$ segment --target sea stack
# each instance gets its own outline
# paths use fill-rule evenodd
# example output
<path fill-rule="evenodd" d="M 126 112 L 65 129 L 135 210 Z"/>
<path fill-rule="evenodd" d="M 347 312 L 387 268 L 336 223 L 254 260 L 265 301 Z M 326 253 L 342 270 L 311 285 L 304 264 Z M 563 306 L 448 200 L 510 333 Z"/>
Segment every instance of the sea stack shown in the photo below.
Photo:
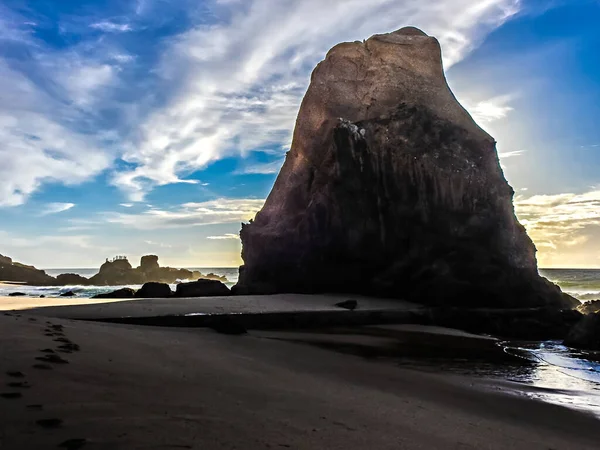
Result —
<path fill-rule="evenodd" d="M 299 110 L 292 146 L 270 195 L 255 220 L 242 226 L 243 261 L 236 293 L 253 294 L 287 292 L 343 292 L 392 297 L 433 305 L 484 307 L 529 307 L 538 306 L 573 307 L 574 300 L 538 274 L 534 245 L 515 216 L 512 201 L 514 192 L 506 180 L 499 163 L 494 139 L 479 127 L 450 91 L 444 75 L 439 41 L 412 26 L 388 34 L 376 35 L 363 42 L 343 43 L 334 47 L 312 73 L 311 84 Z"/>

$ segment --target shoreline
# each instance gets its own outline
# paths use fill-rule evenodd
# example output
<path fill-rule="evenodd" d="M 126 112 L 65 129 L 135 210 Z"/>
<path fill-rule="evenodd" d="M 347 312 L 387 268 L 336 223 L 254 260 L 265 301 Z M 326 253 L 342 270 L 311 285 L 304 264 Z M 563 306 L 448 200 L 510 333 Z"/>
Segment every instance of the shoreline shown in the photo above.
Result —
<path fill-rule="evenodd" d="M 226 336 L 202 329 L 143 327 L 49 318 L 22 312 L 0 314 L 0 325 L 5 331 L 0 337 L 0 366 L 3 373 L 22 370 L 31 388 L 22 391 L 23 399 L 0 400 L 0 416 L 6 431 L 2 437 L 5 448 L 51 448 L 68 439 L 85 438 L 92 448 L 124 449 L 151 446 L 222 449 L 229 448 L 379 448 L 484 448 L 500 449 L 595 448 L 600 432 L 593 416 L 551 404 L 512 395 L 509 388 L 492 381 L 457 375 L 427 373 L 296 342 L 294 333 L 250 333 L 244 336 Z M 69 364 L 50 364 L 52 371 L 32 368 L 42 354 L 40 350 L 57 346 L 46 330 L 56 330 L 81 350 L 57 354 Z M 57 429 L 47 430 L 36 425 L 36 421 L 51 418 L 63 421 Z M 364 344 L 382 346 L 390 337 L 358 338 Z M 437 330 L 445 340 L 451 331 Z M 42 406 L 37 411 L 26 407 L 35 404 Z"/>

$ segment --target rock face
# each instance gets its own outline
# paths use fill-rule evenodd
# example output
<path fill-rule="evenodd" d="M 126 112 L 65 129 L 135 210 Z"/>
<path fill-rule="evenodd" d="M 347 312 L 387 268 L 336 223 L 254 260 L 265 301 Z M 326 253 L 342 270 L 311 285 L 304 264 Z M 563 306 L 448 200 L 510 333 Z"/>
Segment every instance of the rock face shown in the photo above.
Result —
<path fill-rule="evenodd" d="M 581 305 L 577 307 L 578 311 L 579 311 L 584 314 L 589 314 L 596 313 L 600 311 L 600 300 L 595 299 L 597 300 L 591 300 L 581 304 Z"/>
<path fill-rule="evenodd" d="M 11 258 L 1 255 L 0 256 L 0 281 L 5 281 L 22 282 L 31 285 L 39 285 L 44 286 L 56 284 L 56 279 L 46 274 L 43 270 L 39 270 L 32 266 L 29 266 L 15 262 Z"/>
<path fill-rule="evenodd" d="M 584 349 L 595 350 L 600 350 L 600 313 L 593 313 L 585 316 L 580 320 L 578 324 L 574 326 L 567 337 L 564 342 L 567 346 Z"/>
<path fill-rule="evenodd" d="M 343 292 L 382 295 L 437 305 L 513 307 L 534 306 L 574 306 L 577 302 L 538 274 L 533 243 L 515 217 L 512 202 L 513 193 L 500 168 L 494 139 L 478 126 L 449 90 L 442 68 L 439 41 L 412 27 L 373 37 L 364 42 L 344 43 L 333 48 L 316 68 L 299 113 L 291 149 L 267 201 L 252 223 L 241 226 L 244 264 L 235 293 L 312 292 Z"/>
<path fill-rule="evenodd" d="M 216 280 L 201 279 L 197 281 L 186 283 L 181 283 L 176 286 L 175 296 L 180 297 L 201 297 L 224 296 L 228 296 L 232 294 L 229 288 L 221 282 Z"/>

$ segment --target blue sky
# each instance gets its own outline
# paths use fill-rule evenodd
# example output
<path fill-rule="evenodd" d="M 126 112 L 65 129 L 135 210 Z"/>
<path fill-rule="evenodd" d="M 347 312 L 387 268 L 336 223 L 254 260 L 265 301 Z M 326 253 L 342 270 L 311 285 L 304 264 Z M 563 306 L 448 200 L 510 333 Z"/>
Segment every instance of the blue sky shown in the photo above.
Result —
<path fill-rule="evenodd" d="M 126 254 L 136 261 L 142 254 L 157 253 L 163 264 L 206 267 L 235 266 L 240 263 L 239 223 L 253 216 L 269 192 L 289 145 L 298 108 L 313 68 L 336 42 L 361 39 L 408 25 L 418 26 L 441 41 L 449 82 L 457 97 L 481 125 L 496 138 L 505 174 L 516 191 L 516 211 L 538 246 L 540 266 L 600 267 L 600 113 L 600 2 L 596 0 L 371 0 L 135 0 L 1 0 L 0 15 L 0 253 L 40 267 L 95 267 L 113 254 Z"/>

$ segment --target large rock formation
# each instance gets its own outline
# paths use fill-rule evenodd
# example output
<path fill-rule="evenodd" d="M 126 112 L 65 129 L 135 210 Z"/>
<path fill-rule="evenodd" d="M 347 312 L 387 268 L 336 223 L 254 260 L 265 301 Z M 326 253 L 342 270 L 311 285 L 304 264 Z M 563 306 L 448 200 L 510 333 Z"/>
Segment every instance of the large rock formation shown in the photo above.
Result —
<path fill-rule="evenodd" d="M 559 288 L 538 275 L 534 245 L 515 217 L 512 202 L 513 193 L 500 167 L 493 138 L 483 131 L 454 97 L 444 78 L 439 41 L 414 28 L 405 28 L 393 33 L 373 36 L 365 42 L 343 43 L 333 48 L 315 70 L 297 120 L 292 147 L 266 203 L 253 222 L 242 226 L 243 260 L 237 293 L 310 292 L 338 291 L 392 296 L 430 304 L 507 307 L 526 306 L 572 306 L 576 301 L 562 293 Z"/>
<path fill-rule="evenodd" d="M 2 255 L 0 255 L 0 281 L 20 282 L 31 285 L 39 285 L 43 286 L 56 284 L 56 280 L 52 277 L 48 275 L 42 270 L 36 269 L 35 267 L 22 264 L 15 262 L 10 258 Z"/>

